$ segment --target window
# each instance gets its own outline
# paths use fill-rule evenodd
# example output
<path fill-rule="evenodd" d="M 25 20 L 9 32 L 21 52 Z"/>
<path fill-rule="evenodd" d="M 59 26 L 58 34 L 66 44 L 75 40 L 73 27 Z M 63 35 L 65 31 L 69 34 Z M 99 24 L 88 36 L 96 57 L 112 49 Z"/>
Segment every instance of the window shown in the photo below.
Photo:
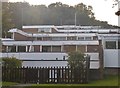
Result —
<path fill-rule="evenodd" d="M 38 42 L 40 40 L 41 42 L 42 38 L 41 37 L 37 37 Z"/>
<path fill-rule="evenodd" d="M 76 37 L 67 37 L 67 40 L 76 40 Z"/>
<path fill-rule="evenodd" d="M 106 41 L 106 49 L 116 49 L 116 41 Z"/>
<path fill-rule="evenodd" d="M 62 41 L 66 40 L 66 37 L 52 37 L 52 40 L 58 41 Z"/>
<path fill-rule="evenodd" d="M 51 46 L 43 46 L 42 48 L 42 52 L 51 52 Z"/>
<path fill-rule="evenodd" d="M 18 52 L 26 52 L 26 46 L 18 46 Z"/>
<path fill-rule="evenodd" d="M 85 37 L 85 40 L 92 40 L 92 37 Z"/>
<path fill-rule="evenodd" d="M 52 52 L 61 52 L 61 46 L 52 46 Z"/>
<path fill-rule="evenodd" d="M 8 48 L 7 52 L 16 52 L 16 46 L 8 46 Z"/>
<path fill-rule="evenodd" d="M 84 40 L 84 37 L 78 37 L 78 40 Z"/>

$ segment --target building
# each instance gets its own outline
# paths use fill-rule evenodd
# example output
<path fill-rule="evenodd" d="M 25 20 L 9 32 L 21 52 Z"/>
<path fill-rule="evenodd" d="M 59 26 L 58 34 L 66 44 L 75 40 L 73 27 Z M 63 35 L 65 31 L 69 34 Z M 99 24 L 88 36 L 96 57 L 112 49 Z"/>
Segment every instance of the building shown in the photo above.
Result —
<path fill-rule="evenodd" d="M 120 32 L 118 29 L 103 29 L 99 26 L 85 26 L 65 25 L 61 26 L 47 25 L 39 25 L 37 26 L 23 26 L 21 30 L 16 28 L 12 29 L 11 29 L 8 31 L 12 34 L 11 38 L 4 38 L 2 39 L 3 49 L 2 57 L 11 57 L 13 56 L 23 61 L 23 66 L 29 66 L 38 67 L 36 66 L 42 67 L 63 66 L 67 66 L 67 61 L 66 61 L 68 57 L 68 53 L 72 51 L 80 51 L 83 53 L 90 55 L 90 69 L 96 70 L 105 68 L 108 69 L 115 68 L 119 68 L 120 66 L 118 63 L 118 53 L 120 50 L 120 41 L 118 41 L 120 38 L 119 34 Z"/>

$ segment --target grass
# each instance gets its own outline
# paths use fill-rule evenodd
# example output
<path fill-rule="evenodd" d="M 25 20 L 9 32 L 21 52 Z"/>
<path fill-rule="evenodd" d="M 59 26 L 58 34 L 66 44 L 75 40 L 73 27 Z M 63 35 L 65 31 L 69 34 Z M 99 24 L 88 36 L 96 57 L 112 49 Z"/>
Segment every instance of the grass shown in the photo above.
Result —
<path fill-rule="evenodd" d="M 32 86 L 24 87 L 25 88 L 74 88 L 79 87 L 77 88 L 91 87 L 98 86 L 95 88 L 107 86 L 104 88 L 108 88 L 106 87 L 110 88 L 110 86 L 116 87 L 115 86 L 117 87 L 118 85 L 118 76 L 106 76 L 104 79 L 100 80 L 98 80 L 92 81 L 87 84 L 32 84 Z M 15 85 L 18 83 L 7 82 L 3 82 L 3 86 L 8 86 Z"/>
<path fill-rule="evenodd" d="M 11 82 L 2 82 L 2 86 L 8 86 L 17 85 L 19 83 Z"/>
<path fill-rule="evenodd" d="M 70 86 L 68 87 L 72 86 L 118 86 L 118 76 L 106 76 L 104 79 L 100 80 L 91 81 L 90 83 L 86 84 L 34 84 L 31 86 L 46 86 L 47 87 L 48 86 L 50 88 L 51 87 L 52 88 L 56 86 L 60 86 L 58 87 L 63 86 Z M 71 88 L 72 88 L 73 87 L 71 87 Z"/>

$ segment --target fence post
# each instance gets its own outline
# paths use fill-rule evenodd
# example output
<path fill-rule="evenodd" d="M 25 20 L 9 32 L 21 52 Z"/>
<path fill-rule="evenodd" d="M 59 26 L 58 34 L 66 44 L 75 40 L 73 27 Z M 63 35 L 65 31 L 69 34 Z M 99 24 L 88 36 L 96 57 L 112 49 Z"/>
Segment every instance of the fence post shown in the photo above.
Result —
<path fill-rule="evenodd" d="M 89 75 L 90 63 L 90 56 L 88 54 L 86 57 L 86 83 L 90 82 L 89 81 Z"/>

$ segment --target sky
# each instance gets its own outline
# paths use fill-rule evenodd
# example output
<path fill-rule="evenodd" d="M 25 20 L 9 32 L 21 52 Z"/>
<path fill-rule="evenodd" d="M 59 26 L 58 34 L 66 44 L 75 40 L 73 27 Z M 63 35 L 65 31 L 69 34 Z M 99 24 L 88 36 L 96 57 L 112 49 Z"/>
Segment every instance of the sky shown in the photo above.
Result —
<path fill-rule="evenodd" d="M 63 4 L 67 4 L 73 6 L 78 4 L 82 2 L 83 3 L 88 6 L 89 5 L 91 5 L 93 7 L 93 11 L 95 14 L 95 16 L 97 20 L 106 21 L 110 24 L 114 25 L 118 25 L 118 16 L 115 15 L 115 12 L 118 11 L 118 6 L 116 6 L 113 8 L 112 9 L 114 2 L 113 1 L 115 0 L 10 0 L 8 1 L 14 2 L 25 1 L 30 3 L 31 4 L 35 5 L 39 5 L 43 4 L 47 6 L 52 3 L 58 2 L 62 2 Z"/>

